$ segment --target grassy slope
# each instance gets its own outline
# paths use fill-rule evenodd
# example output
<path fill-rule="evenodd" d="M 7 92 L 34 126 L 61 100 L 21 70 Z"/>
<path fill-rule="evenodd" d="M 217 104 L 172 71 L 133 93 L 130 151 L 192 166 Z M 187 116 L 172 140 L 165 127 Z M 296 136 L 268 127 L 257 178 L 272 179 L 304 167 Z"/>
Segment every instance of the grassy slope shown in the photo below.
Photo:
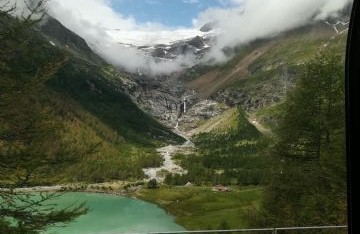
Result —
<path fill-rule="evenodd" d="M 219 115 L 214 117 L 207 120 L 197 128 L 193 130 L 192 129 L 192 134 L 195 135 L 200 133 L 204 133 L 214 131 L 226 131 L 226 129 L 230 128 L 234 128 L 236 127 L 236 123 L 235 119 L 236 119 L 237 112 L 236 108 L 232 108 Z"/>
<path fill-rule="evenodd" d="M 280 117 L 282 113 L 282 106 L 283 102 L 280 102 L 280 103 L 267 107 L 261 109 L 253 113 L 252 112 L 252 117 L 262 125 L 265 127 L 269 129 L 273 129 L 276 128 L 277 124 L 277 121 Z"/>
<path fill-rule="evenodd" d="M 251 91 L 263 83 L 271 85 L 271 82 L 277 81 L 276 85 L 281 86 L 279 79 L 284 76 L 287 68 L 288 75 L 292 77 L 293 73 L 297 73 L 297 69 L 301 69 L 301 65 L 316 55 L 320 51 L 326 49 L 334 49 L 337 51 L 341 51 L 345 52 L 346 34 L 342 34 L 334 39 L 330 38 L 335 35 L 333 32 L 322 28 L 316 28 L 310 31 L 294 31 L 283 37 L 276 40 L 276 42 L 269 51 L 261 56 L 252 63 L 249 67 L 250 72 L 249 76 L 232 84 L 233 88 L 240 88 Z"/>
<path fill-rule="evenodd" d="M 321 40 L 306 40 L 303 38 L 293 38 L 285 43 L 274 47 L 271 53 L 266 54 L 256 63 L 259 64 L 273 64 L 276 59 L 280 58 L 289 64 L 289 71 L 296 71 L 297 69 L 301 69 L 302 64 L 315 56 L 316 52 L 323 50 L 330 50 L 345 55 L 347 35 L 346 34 L 342 34 L 333 39 Z M 245 80 L 237 82 L 232 89 L 248 89 L 251 93 L 251 90 L 255 90 L 255 87 L 267 83 L 276 81 L 276 70 L 279 68 L 271 68 L 271 65 L 269 65 L 269 71 L 259 71 Z M 268 128 L 273 129 L 278 125 L 276 121 L 281 115 L 282 101 L 278 102 L 255 111 L 252 115 L 258 122 Z M 286 91 L 291 93 L 291 87 Z M 292 46 L 293 50 L 288 50 Z M 254 64 L 255 67 L 259 65 Z M 301 64 L 297 66 L 295 64 Z M 265 74 L 271 74 L 268 76 Z M 271 76 L 272 73 L 275 76 Z"/>
<path fill-rule="evenodd" d="M 234 189 L 229 192 L 215 192 L 211 191 L 211 188 L 201 187 L 172 187 L 170 188 L 163 188 L 151 190 L 149 189 L 145 190 L 145 189 L 139 191 L 136 196 L 144 200 L 158 204 L 163 208 L 176 217 L 176 222 L 189 230 L 212 229 L 217 229 L 223 221 L 226 221 L 230 228 L 244 228 L 248 227 L 248 222 L 247 217 L 250 212 L 260 205 L 263 191 L 261 187 L 246 187 L 238 189 Z"/>
<path fill-rule="evenodd" d="M 228 147 L 232 142 L 235 145 L 241 144 L 242 141 L 254 140 L 258 139 L 262 134 L 248 121 L 248 117 L 244 110 L 239 107 L 234 107 L 221 115 L 210 119 L 197 129 L 198 134 L 193 137 L 195 143 L 201 147 L 202 144 L 207 145 L 207 141 L 209 139 L 215 143 L 209 148 L 213 147 L 220 146 L 225 143 Z"/>

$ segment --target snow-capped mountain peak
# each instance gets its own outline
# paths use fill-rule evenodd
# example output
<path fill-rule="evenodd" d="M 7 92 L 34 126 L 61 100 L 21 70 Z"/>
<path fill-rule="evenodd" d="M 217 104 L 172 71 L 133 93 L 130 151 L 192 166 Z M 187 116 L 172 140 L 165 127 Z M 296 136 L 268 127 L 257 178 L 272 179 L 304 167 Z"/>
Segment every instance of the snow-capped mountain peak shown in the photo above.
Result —
<path fill-rule="evenodd" d="M 133 31 L 135 30 L 130 31 L 124 30 L 113 29 L 106 31 L 109 36 L 115 41 L 119 43 L 126 44 L 130 44 L 134 46 L 148 46 L 161 44 L 166 45 L 170 45 L 176 42 L 193 38 L 197 36 L 203 37 L 211 32 L 203 32 L 197 29 L 181 29 L 172 31 L 168 30 L 158 31 Z"/>

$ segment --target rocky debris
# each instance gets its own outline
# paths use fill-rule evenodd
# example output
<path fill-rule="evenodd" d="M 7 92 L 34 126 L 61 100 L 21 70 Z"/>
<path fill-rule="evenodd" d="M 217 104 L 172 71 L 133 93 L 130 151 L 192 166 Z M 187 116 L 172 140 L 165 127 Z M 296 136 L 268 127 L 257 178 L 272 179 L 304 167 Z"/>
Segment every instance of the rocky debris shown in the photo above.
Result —
<path fill-rule="evenodd" d="M 153 168 L 144 168 L 143 170 L 145 174 L 148 178 L 147 181 L 154 179 L 159 182 L 163 182 L 167 173 L 176 174 L 181 174 L 179 175 L 185 174 L 188 172 L 187 171 L 175 163 L 172 158 L 177 152 L 181 150 L 182 152 L 187 151 L 185 152 L 191 151 L 194 146 L 189 140 L 182 145 L 170 145 L 165 147 L 159 148 L 157 150 L 164 159 L 164 163 L 161 167 Z"/>
<path fill-rule="evenodd" d="M 181 110 L 182 101 L 181 96 L 185 92 L 182 86 L 178 85 L 162 84 L 164 85 L 156 87 L 151 88 L 145 85 L 145 86 L 141 85 L 137 91 L 132 95 L 136 103 L 149 114 L 153 116 L 170 127 L 175 127 L 176 123 Z"/>
<path fill-rule="evenodd" d="M 179 118 L 179 129 L 183 131 L 189 131 L 196 128 L 203 121 L 219 115 L 228 109 L 229 109 L 229 107 L 221 103 L 211 100 L 203 100 L 198 102 L 189 108 L 188 111 Z"/>
<path fill-rule="evenodd" d="M 182 97 L 186 92 L 183 85 L 170 77 L 150 77 L 134 74 L 129 74 L 124 72 L 120 72 L 110 67 L 102 69 L 106 76 L 108 85 L 114 87 L 115 85 L 115 90 L 124 93 L 130 97 L 134 103 L 136 103 L 139 108 L 166 125 L 171 128 L 175 126 L 181 109 L 182 101 Z M 91 90 L 95 90 L 96 86 L 88 82 Z"/>
<path fill-rule="evenodd" d="M 183 115 L 185 110 L 190 108 L 199 101 L 199 96 L 194 90 L 186 90 L 183 84 L 170 77 L 160 77 L 154 78 L 138 77 L 134 79 L 137 85 L 135 87 L 130 81 L 129 89 L 125 91 L 140 108 L 170 128 L 175 128 L 178 123 L 178 119 Z"/>
<path fill-rule="evenodd" d="M 225 102 L 229 106 L 233 107 L 239 105 L 247 111 L 253 111 L 273 104 L 278 103 L 285 94 L 273 91 L 272 87 L 262 87 L 257 89 L 262 91 L 258 93 L 254 92 L 249 93 L 242 90 L 233 90 L 229 89 L 218 92 L 216 96 L 216 100 L 220 102 Z"/>
<path fill-rule="evenodd" d="M 194 185 L 190 182 L 187 182 L 185 185 L 185 187 L 192 187 Z"/>
<path fill-rule="evenodd" d="M 254 85 L 248 85 L 245 81 L 242 87 L 230 87 L 226 89 L 221 90 L 212 96 L 213 99 L 219 102 L 223 102 L 227 105 L 232 107 L 238 105 L 247 111 L 251 112 L 274 104 L 280 102 L 282 98 L 286 96 L 287 92 L 295 85 L 298 74 L 296 70 L 292 70 L 288 69 L 286 65 L 281 61 L 275 61 L 274 66 L 278 67 L 282 66 L 284 71 L 281 73 L 266 77 L 264 80 Z M 254 66 L 249 69 L 249 73 L 252 75 L 256 72 L 266 71 L 268 65 L 262 65 Z"/>

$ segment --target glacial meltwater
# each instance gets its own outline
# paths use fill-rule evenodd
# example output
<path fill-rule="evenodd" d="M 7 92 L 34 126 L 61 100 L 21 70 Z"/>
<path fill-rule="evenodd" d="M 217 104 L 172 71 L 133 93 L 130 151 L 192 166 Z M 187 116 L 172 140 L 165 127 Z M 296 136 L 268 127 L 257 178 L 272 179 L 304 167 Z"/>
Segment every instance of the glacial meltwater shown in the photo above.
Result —
<path fill-rule="evenodd" d="M 55 203 L 59 205 L 59 207 L 64 207 L 75 202 L 80 203 L 85 202 L 90 211 L 86 214 L 78 218 L 64 227 L 54 227 L 45 232 L 47 234 L 53 233 L 60 234 L 109 234 L 132 233 L 160 232 L 163 231 L 180 231 L 185 230 L 184 228 L 175 223 L 174 218 L 156 205 L 136 199 L 121 196 L 104 194 L 82 193 L 67 193 L 57 198 Z"/>

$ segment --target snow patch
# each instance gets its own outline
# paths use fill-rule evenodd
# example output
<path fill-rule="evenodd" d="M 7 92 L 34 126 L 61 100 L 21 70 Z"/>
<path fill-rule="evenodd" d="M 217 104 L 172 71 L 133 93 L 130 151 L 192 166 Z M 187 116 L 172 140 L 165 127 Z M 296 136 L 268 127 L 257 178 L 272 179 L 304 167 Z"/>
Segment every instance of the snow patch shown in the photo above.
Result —
<path fill-rule="evenodd" d="M 160 44 L 169 45 L 173 44 L 174 42 L 188 39 L 193 38 L 197 36 L 203 37 L 209 34 L 209 32 L 202 32 L 198 30 L 194 29 L 184 29 L 172 31 L 136 31 L 118 30 L 106 30 L 107 34 L 115 41 L 124 44 L 130 44 L 135 46 L 154 45 Z"/>
<path fill-rule="evenodd" d="M 337 35 L 339 35 L 343 33 L 348 30 L 349 29 L 346 29 L 341 31 L 340 32 L 338 28 L 339 24 L 341 26 L 345 26 L 349 24 L 349 22 L 338 21 L 334 24 L 332 24 L 327 21 L 325 21 L 326 24 L 333 28 Z"/>

